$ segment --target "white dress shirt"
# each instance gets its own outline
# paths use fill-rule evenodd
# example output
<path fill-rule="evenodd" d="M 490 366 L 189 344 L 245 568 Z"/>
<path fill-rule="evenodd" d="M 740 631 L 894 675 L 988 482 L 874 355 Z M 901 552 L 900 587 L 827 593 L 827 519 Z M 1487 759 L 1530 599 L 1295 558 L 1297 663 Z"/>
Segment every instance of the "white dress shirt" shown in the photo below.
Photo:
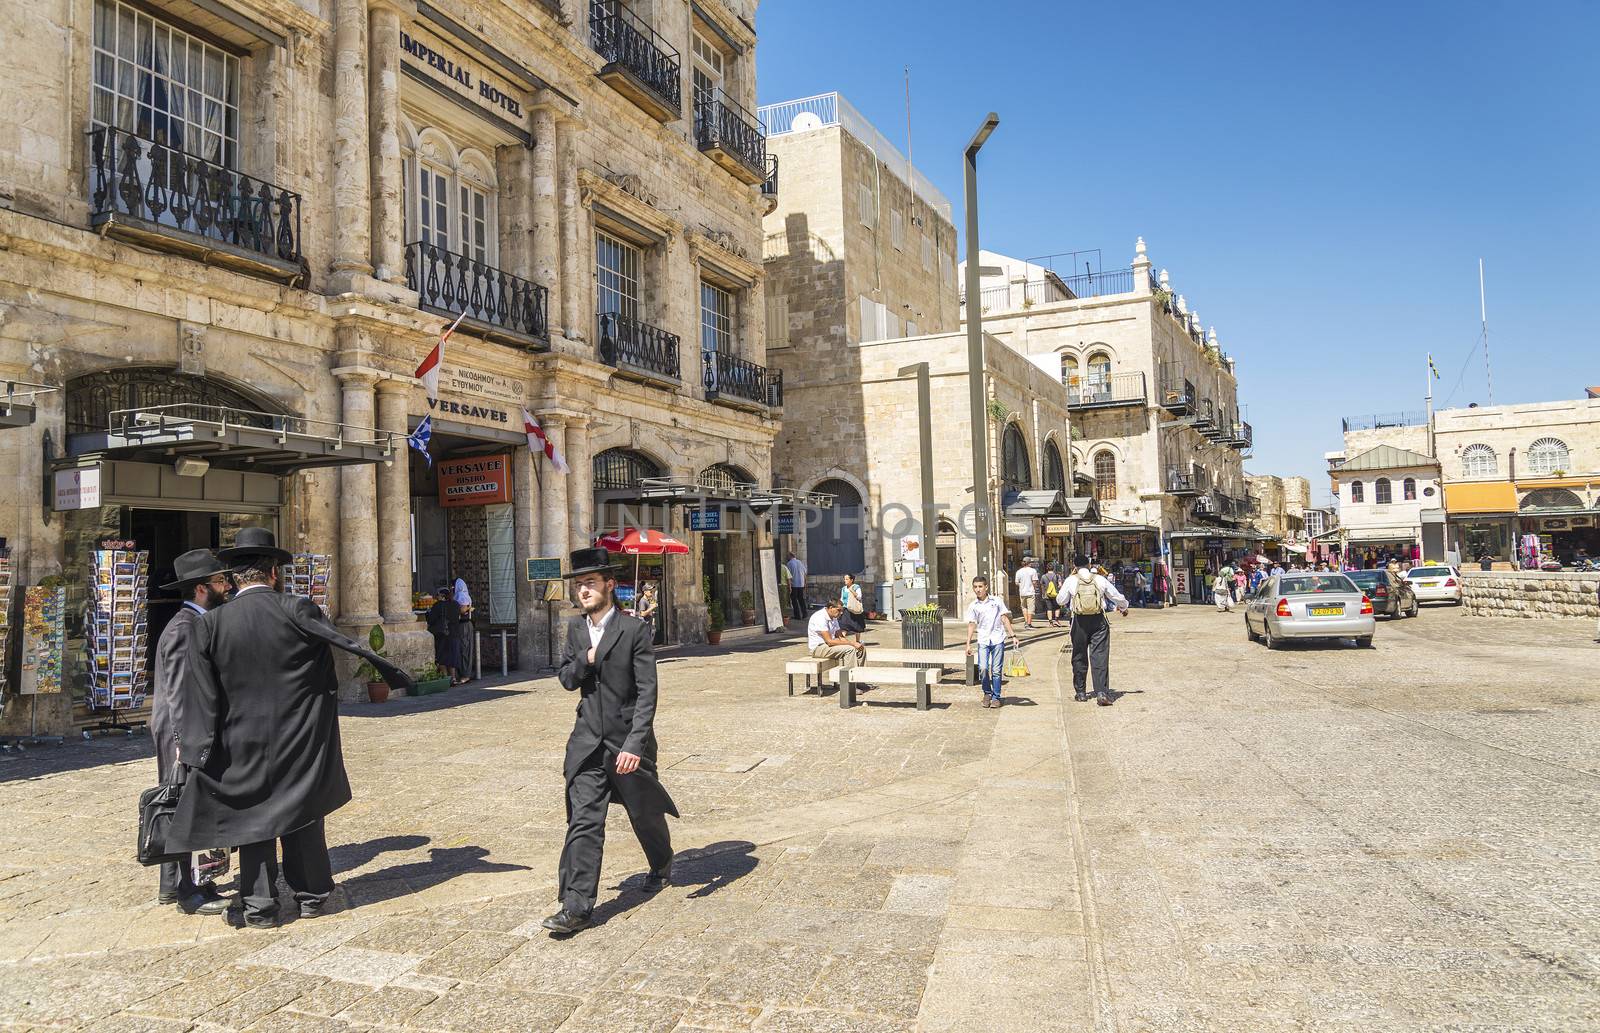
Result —
<path fill-rule="evenodd" d="M 617 612 L 617 607 L 613 605 L 608 607 L 605 613 L 597 623 L 591 615 L 586 615 L 586 624 L 592 648 L 597 648 L 609 624 L 614 618 Z"/>
<path fill-rule="evenodd" d="M 1079 584 L 1083 582 L 1091 582 L 1095 587 L 1101 600 L 1101 608 L 1103 612 L 1104 601 L 1108 599 L 1120 609 L 1126 609 L 1129 605 L 1127 600 L 1109 579 L 1099 574 L 1091 574 L 1087 568 L 1082 568 L 1070 575 L 1057 597 L 1066 600 L 1066 606 L 1070 608 Z"/>

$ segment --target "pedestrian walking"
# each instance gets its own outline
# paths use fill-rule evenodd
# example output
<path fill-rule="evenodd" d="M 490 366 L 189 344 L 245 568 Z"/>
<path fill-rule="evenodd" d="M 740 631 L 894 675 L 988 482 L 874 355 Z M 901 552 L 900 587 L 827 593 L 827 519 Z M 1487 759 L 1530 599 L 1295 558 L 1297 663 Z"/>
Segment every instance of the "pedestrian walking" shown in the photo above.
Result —
<path fill-rule="evenodd" d="M 570 577 L 582 612 L 568 621 L 564 653 L 558 676 L 564 689 L 581 692 L 575 722 L 567 746 L 564 765 L 568 827 L 558 872 L 561 910 L 543 920 L 543 927 L 558 935 L 571 935 L 590 924 L 598 893 L 608 808 L 614 797 L 622 802 L 649 866 L 641 888 L 647 893 L 659 892 L 670 880 L 673 853 L 666 816 L 678 817 L 678 810 L 656 774 L 657 743 L 652 726 L 658 700 L 655 656 L 647 629 L 640 620 L 622 613 L 615 602 L 616 573 L 604 548 L 584 548 L 569 554 Z"/>
<path fill-rule="evenodd" d="M 976 644 L 976 665 L 983 694 L 984 708 L 996 708 L 1002 706 L 1002 696 L 1004 653 L 1008 639 L 1015 646 L 1018 642 L 1008 608 L 1001 600 L 990 595 L 988 581 L 980 576 L 971 581 L 975 597 L 966 610 L 967 633 L 966 656 L 973 657 Z"/>
<path fill-rule="evenodd" d="M 466 580 L 458 575 L 453 584 L 452 596 L 459 610 L 456 626 L 456 647 L 460 683 L 472 681 L 476 646 L 473 601 Z"/>
<path fill-rule="evenodd" d="M 1067 579 L 1062 590 L 1071 611 L 1072 668 L 1076 701 L 1087 701 L 1086 689 L 1091 675 L 1098 706 L 1109 706 L 1113 703 L 1109 685 L 1109 623 L 1105 613 L 1109 603 L 1125 617 L 1128 611 L 1128 602 L 1107 577 L 1089 571 L 1087 557 L 1080 555 L 1075 560 L 1077 568 Z"/>
<path fill-rule="evenodd" d="M 860 586 L 852 574 L 844 574 L 840 594 L 841 612 L 839 616 L 839 623 L 842 631 L 853 638 L 856 645 L 861 646 L 861 635 L 865 628 L 865 609 Z"/>
<path fill-rule="evenodd" d="M 174 563 L 175 581 L 161 587 L 177 591 L 185 598 L 176 615 L 169 621 L 157 642 L 150 724 L 156 755 L 159 781 L 163 784 L 181 781 L 180 738 L 186 710 L 193 627 L 208 611 L 225 602 L 231 584 L 226 567 L 210 549 L 196 549 L 178 556 Z M 218 914 L 227 910 L 228 902 L 209 882 L 201 888 L 194 883 L 192 854 L 185 853 L 179 859 L 160 864 L 158 903 L 175 905 L 189 914 Z"/>
<path fill-rule="evenodd" d="M 237 592 L 229 604 L 209 611 L 193 625 L 189 685 L 178 742 L 187 777 L 169 833 L 168 846 L 182 851 L 236 845 L 239 851 L 239 900 L 226 912 L 232 926 L 269 927 L 278 925 L 278 847 L 281 842 L 284 876 L 304 919 L 321 915 L 334 888 L 324 829 L 324 817 L 351 800 L 338 729 L 338 678 L 331 649 L 338 648 L 367 660 L 394 689 L 412 689 L 414 681 L 391 662 L 340 633 L 308 598 L 281 594 L 280 567 L 292 558 L 265 528 L 247 527 L 239 530 L 234 546 L 217 554 L 232 566 Z"/>
<path fill-rule="evenodd" d="M 459 625 L 459 606 L 454 600 L 452 586 L 445 585 L 438 588 L 434 602 L 427 612 L 425 619 L 426 626 L 433 639 L 435 664 L 445 671 L 449 677 L 452 685 L 462 684 L 457 672 L 460 665 L 457 629 Z"/>
<path fill-rule="evenodd" d="M 1062 606 L 1058 597 L 1063 578 L 1054 561 L 1048 561 L 1041 582 L 1040 599 L 1049 627 L 1060 627 L 1059 617 Z"/>
<path fill-rule="evenodd" d="M 1213 596 L 1218 612 L 1231 612 L 1234 604 L 1233 593 L 1234 568 L 1225 563 L 1216 573 L 1213 585 Z"/>
<path fill-rule="evenodd" d="M 791 552 L 785 565 L 790 575 L 790 595 L 791 615 L 796 621 L 807 621 L 805 594 L 804 590 L 806 585 L 807 566 L 798 556 Z"/>
<path fill-rule="evenodd" d="M 1025 628 L 1029 630 L 1033 628 L 1038 572 L 1033 565 L 1033 558 L 1025 556 L 1014 577 L 1018 591 Z"/>

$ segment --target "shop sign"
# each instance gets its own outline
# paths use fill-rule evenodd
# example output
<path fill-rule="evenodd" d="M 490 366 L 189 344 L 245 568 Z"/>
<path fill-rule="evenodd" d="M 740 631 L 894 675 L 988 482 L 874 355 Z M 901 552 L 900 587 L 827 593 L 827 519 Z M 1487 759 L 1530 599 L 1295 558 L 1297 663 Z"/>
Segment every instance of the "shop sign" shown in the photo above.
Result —
<path fill-rule="evenodd" d="M 687 511 L 690 531 L 716 531 L 721 530 L 721 507 L 709 507 L 701 509 L 691 509 Z"/>
<path fill-rule="evenodd" d="M 1189 595 L 1189 577 L 1187 567 L 1174 567 L 1173 572 L 1173 582 L 1174 594 L 1181 598 Z"/>
<path fill-rule="evenodd" d="M 499 425 L 510 425 L 512 416 L 508 410 L 491 405 L 482 405 L 473 403 L 429 398 L 427 402 L 430 412 L 447 417 L 457 417 L 484 423 Z"/>
<path fill-rule="evenodd" d="M 495 372 L 441 362 L 440 367 L 440 392 L 452 395 L 469 395 L 513 403 L 520 407 L 524 401 L 525 385 L 523 380 Z"/>
<path fill-rule="evenodd" d="M 1007 519 L 1004 523 L 1004 535 L 1009 538 L 1020 539 L 1027 539 L 1031 537 L 1032 530 L 1031 521 Z"/>
<path fill-rule="evenodd" d="M 1073 532 L 1073 526 L 1072 522 L 1066 521 L 1046 521 L 1043 528 L 1044 534 L 1052 536 L 1070 536 Z"/>
<path fill-rule="evenodd" d="M 1569 518 L 1569 526 L 1574 528 L 1594 526 L 1594 517 L 1589 515 L 1581 516 L 1574 516 Z"/>
<path fill-rule="evenodd" d="M 438 464 L 439 504 L 444 507 L 476 506 L 511 502 L 510 456 L 494 455 L 452 460 L 441 460 Z"/>
<path fill-rule="evenodd" d="M 796 525 L 795 514 L 793 511 L 780 511 L 777 516 L 777 522 L 776 533 L 790 535 L 794 534 Z"/>
<path fill-rule="evenodd" d="M 1545 530 L 1566 530 L 1569 526 L 1569 521 L 1565 518 L 1545 518 L 1542 522 L 1542 528 Z"/>
<path fill-rule="evenodd" d="M 531 582 L 542 581 L 561 580 L 563 576 L 561 570 L 561 557 L 531 557 L 526 560 L 527 573 L 526 580 Z"/>
<path fill-rule="evenodd" d="M 53 510 L 66 511 L 97 508 L 101 505 L 101 489 L 102 467 L 95 465 L 86 467 L 59 470 L 54 473 L 54 499 Z"/>
<path fill-rule="evenodd" d="M 482 72 L 465 61 L 454 49 L 429 35 L 413 29 L 400 31 L 399 44 L 408 66 L 416 69 L 430 80 L 444 84 L 452 93 L 467 98 L 476 106 L 521 124 L 525 119 L 523 103 L 519 96 L 500 83 L 485 77 Z"/>

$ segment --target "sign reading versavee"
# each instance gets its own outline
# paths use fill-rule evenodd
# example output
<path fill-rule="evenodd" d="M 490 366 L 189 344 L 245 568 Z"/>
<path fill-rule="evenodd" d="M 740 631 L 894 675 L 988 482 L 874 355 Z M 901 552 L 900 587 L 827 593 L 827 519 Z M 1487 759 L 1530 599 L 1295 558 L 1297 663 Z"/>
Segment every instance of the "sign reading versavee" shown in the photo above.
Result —
<path fill-rule="evenodd" d="M 510 457 L 505 454 L 451 460 L 441 460 L 438 464 L 438 496 L 440 505 L 444 507 L 475 506 L 512 502 Z"/>

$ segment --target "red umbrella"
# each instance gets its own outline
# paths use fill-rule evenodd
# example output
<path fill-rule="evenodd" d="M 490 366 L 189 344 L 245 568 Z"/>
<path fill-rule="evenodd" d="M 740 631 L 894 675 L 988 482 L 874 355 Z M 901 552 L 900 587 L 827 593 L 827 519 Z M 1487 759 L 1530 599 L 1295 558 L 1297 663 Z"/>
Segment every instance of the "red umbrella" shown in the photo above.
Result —
<path fill-rule="evenodd" d="M 690 554 L 689 545 L 658 531 L 638 529 L 629 529 L 625 531 L 615 531 L 596 539 L 596 545 L 604 548 L 611 552 L 636 556 L 634 585 L 637 592 L 639 580 L 639 556 L 646 555 Z"/>

